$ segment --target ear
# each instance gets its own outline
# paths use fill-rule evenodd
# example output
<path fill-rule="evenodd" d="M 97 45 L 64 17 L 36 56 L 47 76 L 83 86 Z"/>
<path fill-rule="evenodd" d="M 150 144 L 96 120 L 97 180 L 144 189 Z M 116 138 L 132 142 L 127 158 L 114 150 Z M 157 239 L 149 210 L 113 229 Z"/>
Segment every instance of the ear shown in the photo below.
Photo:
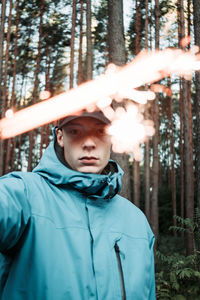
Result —
<path fill-rule="evenodd" d="M 63 133 L 62 129 L 60 129 L 56 128 L 56 132 L 57 142 L 59 145 L 59 146 L 64 147 L 63 137 Z"/>

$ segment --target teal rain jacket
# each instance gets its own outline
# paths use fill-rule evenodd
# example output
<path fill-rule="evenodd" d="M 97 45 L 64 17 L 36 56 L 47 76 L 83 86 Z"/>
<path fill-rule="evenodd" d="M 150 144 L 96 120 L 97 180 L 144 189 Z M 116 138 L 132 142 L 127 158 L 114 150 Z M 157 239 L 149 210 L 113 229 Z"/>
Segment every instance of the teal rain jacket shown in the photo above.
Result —
<path fill-rule="evenodd" d="M 116 171 L 104 175 L 80 173 L 66 167 L 58 160 L 52 142 L 46 150 L 38 166 L 31 172 L 14 172 L 0 178 L 0 300 L 116 300 L 120 299 L 135 300 L 155 300 L 153 247 L 154 237 L 146 219 L 142 212 L 129 201 L 117 195 L 121 184 L 122 172 L 118 165 L 111 161 Z"/>

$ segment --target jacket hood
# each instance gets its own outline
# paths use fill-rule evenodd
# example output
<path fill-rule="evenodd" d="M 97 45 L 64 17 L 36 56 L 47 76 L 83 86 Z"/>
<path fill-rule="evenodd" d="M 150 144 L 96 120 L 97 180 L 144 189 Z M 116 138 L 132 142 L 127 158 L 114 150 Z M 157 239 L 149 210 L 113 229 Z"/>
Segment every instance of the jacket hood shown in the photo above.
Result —
<path fill-rule="evenodd" d="M 77 190 L 91 198 L 102 198 L 107 199 L 111 198 L 117 194 L 121 189 L 121 181 L 123 174 L 122 170 L 116 162 L 110 160 L 107 167 L 108 171 L 104 174 L 83 173 L 73 170 L 62 163 L 58 158 L 54 147 L 55 141 L 51 142 L 45 151 L 38 165 L 34 168 L 33 172 L 38 174 L 53 184 L 62 186 L 66 185 Z"/>

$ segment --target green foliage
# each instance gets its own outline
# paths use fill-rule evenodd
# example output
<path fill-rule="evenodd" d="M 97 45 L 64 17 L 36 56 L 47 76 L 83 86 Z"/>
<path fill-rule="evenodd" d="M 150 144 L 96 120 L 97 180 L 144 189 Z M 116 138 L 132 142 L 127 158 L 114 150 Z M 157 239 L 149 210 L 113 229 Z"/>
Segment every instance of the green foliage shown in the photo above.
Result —
<path fill-rule="evenodd" d="M 173 247 L 177 249 L 177 244 L 181 244 L 181 238 L 171 239 L 171 243 L 164 241 L 166 245 L 159 245 L 160 249 L 155 251 L 156 263 L 156 281 L 157 299 L 190 300 L 196 300 L 200 299 L 200 252 L 197 247 L 200 239 L 199 223 L 200 219 L 200 211 L 196 208 L 194 220 L 184 219 L 178 216 L 175 216 L 178 224 L 177 226 L 171 226 L 170 229 L 177 232 L 192 233 L 194 237 L 196 244 L 193 255 L 185 256 L 179 248 L 179 252 L 173 252 Z"/>
<path fill-rule="evenodd" d="M 185 299 L 189 300 L 200 299 L 199 294 L 200 296 L 200 272 L 198 268 L 200 260 L 200 252 L 196 251 L 192 256 L 186 256 L 176 253 L 172 255 L 165 255 L 158 251 L 156 251 L 156 258 L 158 263 L 157 268 L 156 275 L 156 279 L 157 299 Z"/>
<path fill-rule="evenodd" d="M 200 211 L 197 207 L 195 210 L 194 217 L 194 218 L 192 221 L 190 218 L 186 218 L 184 219 L 179 216 L 174 216 L 175 220 L 176 219 L 179 226 L 170 226 L 169 230 L 174 230 L 172 231 L 179 232 L 192 233 L 194 236 L 194 244 L 195 250 L 199 248 L 200 238 Z"/>

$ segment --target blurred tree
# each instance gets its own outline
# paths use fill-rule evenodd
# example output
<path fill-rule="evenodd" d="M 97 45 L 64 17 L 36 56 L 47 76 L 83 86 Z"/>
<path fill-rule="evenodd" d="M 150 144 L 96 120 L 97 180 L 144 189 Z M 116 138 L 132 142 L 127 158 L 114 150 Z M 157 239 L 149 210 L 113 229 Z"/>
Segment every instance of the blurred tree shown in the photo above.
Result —
<path fill-rule="evenodd" d="M 86 60 L 86 80 L 91 80 L 92 78 L 93 65 L 93 61 L 92 56 L 93 58 L 92 47 L 92 41 L 91 24 L 91 0 L 87 0 L 87 9 L 86 14 L 87 18 L 86 31 L 87 47 Z"/>
<path fill-rule="evenodd" d="M 16 84 L 17 68 L 18 48 L 19 31 L 20 13 L 19 4 L 19 0 L 17 0 L 16 5 L 16 17 L 15 32 L 14 51 L 13 71 L 12 78 L 12 84 L 11 99 L 10 108 L 14 108 L 16 103 Z M 7 140 L 6 150 L 5 169 L 5 173 L 8 173 L 10 169 L 11 151 L 11 149 L 14 156 L 14 153 L 16 144 L 15 137 Z M 6 45 L 9 46 L 9 44 Z M 11 148 L 12 146 L 12 150 Z"/>
<path fill-rule="evenodd" d="M 79 24 L 80 28 L 79 33 L 79 49 L 78 66 L 78 70 L 77 83 L 78 85 L 82 83 L 83 81 L 83 60 L 82 56 L 83 38 L 83 16 L 84 6 L 84 2 L 85 1 L 81 0 L 81 8 Z"/>
<path fill-rule="evenodd" d="M 159 225 L 158 204 L 158 191 L 159 169 L 159 153 L 158 153 L 159 135 L 159 99 L 157 94 L 155 100 L 154 98 L 153 107 L 153 118 L 155 130 L 155 133 L 153 137 L 153 155 L 152 176 L 152 185 L 151 206 L 151 223 L 153 231 L 156 237 L 158 237 L 159 233 Z M 155 49 L 159 49 L 160 35 L 160 15 L 159 0 L 155 0 Z"/>
<path fill-rule="evenodd" d="M 145 213 L 148 220 L 150 223 L 150 143 L 148 139 L 145 143 L 144 147 L 144 183 L 145 187 L 144 189 Z M 149 32 L 149 5 L 148 0 L 145 0 L 145 50 L 148 50 L 149 44 L 148 46 Z M 148 120 L 149 118 L 149 103 L 147 102 L 146 106 L 145 104 L 144 114 L 144 118 Z M 145 90 L 149 89 L 148 88 L 147 84 L 145 87 Z"/>
<path fill-rule="evenodd" d="M 120 66 L 126 63 L 126 57 L 125 40 L 124 36 L 123 13 L 123 4 L 122 0 L 110 0 L 108 3 L 108 34 L 109 56 L 109 62 L 113 63 Z M 125 173 L 123 178 L 123 182 L 121 194 L 126 198 L 131 199 L 130 192 L 130 184 L 129 163 L 129 159 L 128 155 L 124 154 L 119 154 L 113 153 L 113 157 L 121 166 Z"/>
<path fill-rule="evenodd" d="M 75 48 L 74 50 L 75 36 L 76 18 L 77 14 L 77 10 L 76 5 L 77 5 L 76 0 L 73 0 L 73 5 L 72 16 L 72 20 L 71 35 L 70 50 L 71 48 L 70 57 L 70 88 L 73 88 L 74 84 L 74 54 Z"/>
<path fill-rule="evenodd" d="M 5 102 L 3 96 L 3 58 L 4 40 L 4 28 L 5 20 L 6 4 L 6 0 L 2 0 L 1 3 L 1 17 L 0 36 L 0 118 L 4 116 L 4 112 Z M 0 138 L 0 176 L 3 175 L 3 171 L 4 165 L 3 167 L 4 155 L 4 144 L 2 140 Z"/>
<path fill-rule="evenodd" d="M 192 135 L 191 116 L 192 114 L 191 109 L 191 105 L 189 102 L 192 100 L 188 96 L 188 84 L 185 79 L 181 79 L 182 96 L 183 102 L 182 101 L 183 107 L 183 118 L 184 140 L 184 155 L 185 177 L 185 183 L 186 217 L 192 220 L 194 216 L 194 183 L 193 162 L 193 142 Z M 185 37 L 184 6 L 183 0 L 178 0 L 178 17 L 179 33 L 179 42 L 182 46 L 182 39 Z M 192 233 L 187 233 L 187 254 L 189 255 L 193 253 L 194 247 L 194 239 Z"/>
<path fill-rule="evenodd" d="M 169 121 L 169 129 L 170 137 L 169 135 L 170 145 L 170 168 L 171 173 L 170 180 L 170 184 L 172 195 L 172 200 L 173 216 L 176 216 L 177 214 L 177 208 L 176 189 L 176 183 L 175 164 L 175 158 L 174 139 L 174 131 L 173 112 L 172 99 L 172 95 L 169 95 L 168 97 L 169 103 L 169 107 L 168 111 L 169 111 L 168 117 Z M 176 226 L 176 218 L 173 217 L 173 226 Z M 171 80 L 168 80 L 168 86 L 171 90 Z M 174 232 L 174 235 L 176 235 L 176 232 Z"/>
<path fill-rule="evenodd" d="M 39 21 L 39 37 L 37 51 L 36 62 L 35 75 L 33 92 L 32 99 L 32 104 L 35 104 L 38 98 L 39 86 L 39 75 L 40 71 L 41 55 L 41 50 L 43 31 L 43 17 L 45 8 L 45 4 L 44 0 L 41 0 L 39 16 L 40 16 Z M 29 132 L 29 148 L 28 171 L 32 171 L 33 151 L 35 139 L 35 132 L 34 130 Z"/>
<path fill-rule="evenodd" d="M 1 18 L 0 35 L 0 89 L 0 96 L 1 98 L 2 96 L 2 88 L 3 70 L 3 61 L 4 39 L 4 33 L 5 27 L 4 29 L 5 23 L 6 14 L 5 16 L 6 8 L 6 0 L 2 0 L 1 3 Z M 1 117 L 2 113 L 1 115 L 2 108 L 2 101 L 0 97 L 0 115 Z"/>
<path fill-rule="evenodd" d="M 139 207 L 140 207 L 140 163 L 134 159 L 133 164 L 133 179 L 134 187 L 133 192 L 134 190 L 133 200 L 135 205 Z M 135 55 L 139 54 L 139 53 L 141 50 L 141 39 L 140 35 L 141 29 L 141 21 L 140 23 L 141 17 L 141 1 L 136 0 L 136 38 Z"/>
<path fill-rule="evenodd" d="M 196 71 L 195 76 L 195 87 L 196 91 L 195 96 L 195 103 L 194 101 L 195 109 L 195 113 L 196 121 L 195 125 L 196 133 L 195 156 L 196 179 L 197 191 L 197 204 L 200 210 L 200 100 L 199 102 L 200 96 L 200 73 Z M 193 0 L 194 23 L 194 29 L 195 45 L 199 46 L 200 48 L 200 2 L 197 0 Z"/>

